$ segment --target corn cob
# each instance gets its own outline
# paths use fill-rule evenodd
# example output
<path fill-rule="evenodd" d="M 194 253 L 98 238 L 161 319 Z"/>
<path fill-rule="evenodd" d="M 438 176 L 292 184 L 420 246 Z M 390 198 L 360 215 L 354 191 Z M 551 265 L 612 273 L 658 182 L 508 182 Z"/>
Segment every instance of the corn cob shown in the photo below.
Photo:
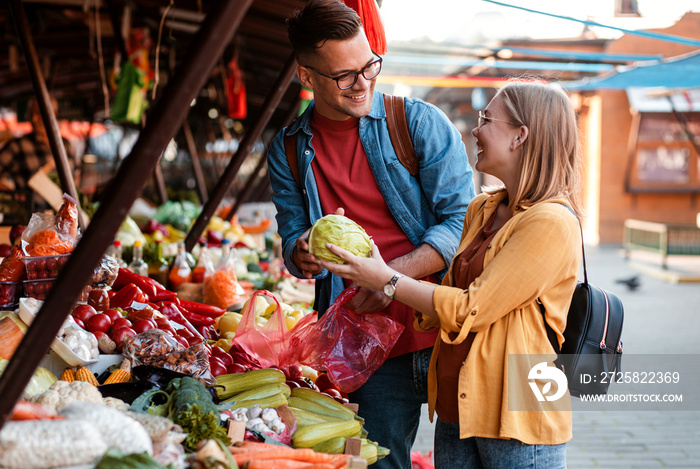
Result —
<path fill-rule="evenodd" d="M 75 376 L 76 381 L 84 381 L 94 385 L 94 386 L 98 386 L 99 384 L 94 374 L 86 368 L 82 366 L 79 366 L 76 371 Z"/>
<path fill-rule="evenodd" d="M 330 422 L 309 425 L 304 427 L 298 428 L 292 436 L 292 446 L 296 448 L 311 448 L 320 443 L 330 438 L 355 435 L 360 431 L 362 424 L 356 420 L 346 420 L 348 421 Z"/>
<path fill-rule="evenodd" d="M 72 368 L 68 367 L 66 368 L 65 368 L 61 375 L 60 380 L 63 381 L 70 382 L 75 381 L 75 377 L 76 373 Z"/>
<path fill-rule="evenodd" d="M 253 370 L 243 373 L 235 373 L 216 376 L 217 384 L 216 388 L 218 396 L 220 400 L 227 399 L 234 395 L 266 384 L 283 383 L 286 381 L 284 373 L 279 369 L 266 369 Z"/>
<path fill-rule="evenodd" d="M 339 421 L 343 419 L 337 419 L 337 418 L 319 414 L 290 406 L 289 409 L 292 414 L 295 418 L 297 426 L 298 427 L 319 423 L 331 421 Z"/>
<path fill-rule="evenodd" d="M 105 380 L 104 384 L 109 384 L 127 382 L 131 380 L 131 367 L 129 359 L 124 359 L 121 364 L 119 368 L 111 373 L 109 377 Z"/>
<path fill-rule="evenodd" d="M 273 395 L 281 392 L 286 398 L 290 398 L 291 389 L 284 383 L 274 383 L 270 384 L 264 385 L 238 393 L 227 399 L 226 402 L 238 401 L 252 399 L 259 399 Z"/>
<path fill-rule="evenodd" d="M 231 400 L 224 401 L 222 402 L 233 403 L 231 409 L 243 407 L 249 408 L 257 404 L 264 409 L 265 408 L 273 408 L 288 404 L 287 398 L 281 393 L 276 393 L 276 394 L 262 398 L 258 399 L 253 399 L 241 400 L 237 401 Z"/>

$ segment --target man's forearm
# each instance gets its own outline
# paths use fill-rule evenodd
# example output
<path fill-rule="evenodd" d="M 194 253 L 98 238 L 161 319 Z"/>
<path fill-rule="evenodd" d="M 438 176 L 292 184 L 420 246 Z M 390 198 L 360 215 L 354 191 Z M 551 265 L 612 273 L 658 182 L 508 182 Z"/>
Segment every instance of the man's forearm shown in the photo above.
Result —
<path fill-rule="evenodd" d="M 417 248 L 402 256 L 398 257 L 387 263 L 393 269 L 413 278 L 419 279 L 442 270 L 447 267 L 440 253 L 428 244 L 421 244 Z"/>

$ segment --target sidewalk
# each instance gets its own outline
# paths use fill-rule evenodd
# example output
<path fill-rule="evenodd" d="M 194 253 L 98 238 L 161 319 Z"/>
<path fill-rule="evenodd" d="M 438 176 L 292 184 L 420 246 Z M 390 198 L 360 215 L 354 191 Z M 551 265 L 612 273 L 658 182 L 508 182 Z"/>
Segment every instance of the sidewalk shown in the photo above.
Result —
<path fill-rule="evenodd" d="M 625 354 L 700 354 L 700 283 L 686 282 L 672 283 L 673 275 L 653 275 L 658 269 L 653 260 L 633 255 L 631 262 L 626 262 L 620 245 L 586 246 L 589 281 L 594 284 L 619 296 L 625 306 L 625 320 L 622 339 Z M 620 411 L 573 412 L 573 438 L 567 446 L 568 469 L 609 468 L 700 468 L 700 411 L 680 412 L 636 411 Z M 434 426 L 429 422 L 425 408 L 413 450 L 427 453 L 432 449 Z M 700 278 L 700 261 L 696 258 L 673 258 L 668 261 L 670 274 L 678 272 Z M 615 280 L 628 278 L 639 275 L 640 287 L 633 292 Z"/>

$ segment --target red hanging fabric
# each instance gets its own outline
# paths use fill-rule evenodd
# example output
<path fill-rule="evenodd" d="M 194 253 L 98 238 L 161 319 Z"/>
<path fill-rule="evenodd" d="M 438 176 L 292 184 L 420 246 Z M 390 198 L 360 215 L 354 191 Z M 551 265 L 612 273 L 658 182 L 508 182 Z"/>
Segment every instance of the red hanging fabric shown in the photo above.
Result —
<path fill-rule="evenodd" d="M 229 70 L 229 74 L 227 78 L 227 86 L 228 114 L 231 119 L 244 119 L 247 115 L 247 110 L 246 91 L 241 69 L 239 67 L 235 56 L 228 64 Z"/>
<path fill-rule="evenodd" d="M 345 4 L 357 12 L 361 19 L 370 46 L 373 51 L 380 55 L 384 55 L 387 51 L 387 42 L 385 32 L 377 4 L 374 0 L 344 0 Z"/>

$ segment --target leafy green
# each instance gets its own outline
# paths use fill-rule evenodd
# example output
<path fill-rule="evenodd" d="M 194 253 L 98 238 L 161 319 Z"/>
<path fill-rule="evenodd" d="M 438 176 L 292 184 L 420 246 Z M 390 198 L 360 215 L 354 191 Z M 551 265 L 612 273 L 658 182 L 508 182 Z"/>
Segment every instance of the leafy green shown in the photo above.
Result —
<path fill-rule="evenodd" d="M 316 221 L 313 225 L 309 234 L 309 240 L 310 252 L 319 259 L 342 264 L 346 263 L 343 259 L 331 252 L 326 246 L 327 242 L 347 250 L 357 256 L 364 257 L 369 257 L 371 250 L 371 245 L 370 238 L 362 227 L 347 217 L 339 215 L 326 215 Z"/>
<path fill-rule="evenodd" d="M 147 413 L 154 415 L 166 417 L 168 416 L 170 409 L 172 400 L 170 394 L 160 389 L 153 389 L 146 391 L 134 400 L 131 405 L 131 410 L 136 412 Z"/>
<path fill-rule="evenodd" d="M 189 434 L 183 443 L 183 445 L 187 451 L 194 452 L 198 443 L 203 440 L 208 439 L 216 440 L 227 446 L 232 443 L 225 429 L 219 424 L 218 413 L 203 411 L 199 405 L 195 404 L 188 404 L 178 412 L 177 419 L 173 420 Z"/>
<path fill-rule="evenodd" d="M 163 466 L 146 453 L 136 453 L 125 455 L 117 449 L 111 447 L 105 454 L 95 467 L 95 469 L 174 469 L 174 465 Z"/>

